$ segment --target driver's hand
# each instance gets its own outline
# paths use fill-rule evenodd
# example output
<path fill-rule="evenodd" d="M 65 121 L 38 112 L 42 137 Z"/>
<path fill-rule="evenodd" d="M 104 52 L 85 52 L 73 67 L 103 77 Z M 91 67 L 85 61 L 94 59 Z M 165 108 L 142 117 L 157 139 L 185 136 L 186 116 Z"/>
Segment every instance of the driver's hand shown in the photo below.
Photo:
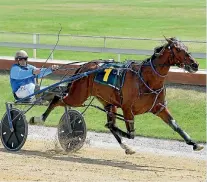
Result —
<path fill-rule="evenodd" d="M 51 69 L 53 70 L 51 71 L 54 71 L 58 69 L 59 69 L 59 65 L 52 65 Z"/>
<path fill-rule="evenodd" d="M 40 73 L 41 69 L 37 68 L 35 68 L 34 70 L 33 68 L 33 73 L 34 75 L 38 75 Z"/>

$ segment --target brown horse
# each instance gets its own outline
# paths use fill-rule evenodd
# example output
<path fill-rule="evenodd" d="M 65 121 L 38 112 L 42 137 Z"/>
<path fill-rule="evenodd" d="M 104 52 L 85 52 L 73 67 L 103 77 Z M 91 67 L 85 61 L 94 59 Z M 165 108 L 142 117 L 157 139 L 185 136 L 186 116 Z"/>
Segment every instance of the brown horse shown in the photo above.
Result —
<path fill-rule="evenodd" d="M 95 73 L 73 82 L 68 88 L 68 93 L 64 98 L 54 97 L 54 98 L 45 112 L 41 117 L 44 122 L 51 111 L 57 106 L 64 106 L 66 105 L 74 107 L 78 107 L 82 106 L 89 96 L 94 96 L 102 103 L 107 113 L 107 123 L 106 125 L 115 137 L 123 149 L 125 149 L 126 154 L 134 154 L 133 150 L 129 148 L 126 144 L 122 142 L 121 136 L 126 138 L 133 139 L 135 134 L 134 123 L 134 116 L 142 113 L 150 112 L 158 116 L 183 138 L 188 145 L 192 145 L 194 150 L 199 150 L 203 149 L 203 146 L 192 141 L 189 135 L 179 127 L 167 108 L 166 104 L 165 95 L 164 82 L 171 66 L 175 65 L 191 73 L 196 72 L 199 65 L 193 57 L 187 51 L 187 47 L 181 42 L 174 38 L 166 39 L 167 43 L 156 49 L 152 56 L 141 63 L 131 62 L 126 71 L 125 80 L 120 91 L 106 85 L 101 84 L 94 81 Z M 120 129 L 115 125 L 117 108 L 122 108 L 127 131 L 126 133 Z M 81 73 L 100 68 L 99 60 L 84 64 L 76 73 Z"/>

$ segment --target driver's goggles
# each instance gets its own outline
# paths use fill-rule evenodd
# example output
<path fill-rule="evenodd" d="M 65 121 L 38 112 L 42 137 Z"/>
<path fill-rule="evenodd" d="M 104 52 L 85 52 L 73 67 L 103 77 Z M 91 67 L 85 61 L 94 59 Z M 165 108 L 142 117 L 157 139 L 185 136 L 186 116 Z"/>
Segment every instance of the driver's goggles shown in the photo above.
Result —
<path fill-rule="evenodd" d="M 27 61 L 28 57 L 19 57 L 17 58 L 19 61 L 23 60 Z"/>

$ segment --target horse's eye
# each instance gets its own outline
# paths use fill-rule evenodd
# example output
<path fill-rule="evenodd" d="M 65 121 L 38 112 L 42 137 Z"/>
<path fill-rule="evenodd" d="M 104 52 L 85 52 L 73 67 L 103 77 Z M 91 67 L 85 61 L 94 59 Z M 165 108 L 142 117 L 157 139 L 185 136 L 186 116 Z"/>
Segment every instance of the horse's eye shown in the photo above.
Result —
<path fill-rule="evenodd" d="M 181 50 L 180 48 L 176 48 L 176 49 L 179 53 Z"/>

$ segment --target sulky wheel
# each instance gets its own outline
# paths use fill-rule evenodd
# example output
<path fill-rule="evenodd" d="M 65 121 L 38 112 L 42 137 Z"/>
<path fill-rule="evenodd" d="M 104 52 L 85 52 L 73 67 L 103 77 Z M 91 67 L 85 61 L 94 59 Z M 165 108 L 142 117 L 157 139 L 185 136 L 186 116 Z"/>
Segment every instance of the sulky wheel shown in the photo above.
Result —
<path fill-rule="evenodd" d="M 69 121 L 67 121 L 66 117 L 66 113 L 63 114 L 60 120 L 58 127 L 58 139 L 61 146 L 66 152 L 76 151 L 80 149 L 83 145 L 86 138 L 86 124 L 84 118 L 81 114 L 81 113 L 75 110 L 68 110 L 68 117 Z M 71 134 L 69 131 L 69 127 L 71 126 Z M 69 125 L 70 123 L 70 126 Z"/>
<path fill-rule="evenodd" d="M 25 142 L 28 134 L 28 124 L 26 120 L 25 116 L 20 110 L 13 108 L 10 110 L 12 122 L 14 130 L 15 131 L 11 132 L 9 125 L 8 117 L 6 112 L 3 117 L 0 124 L 0 135 L 2 143 L 5 148 L 10 151 L 17 151 L 21 149 Z"/>

